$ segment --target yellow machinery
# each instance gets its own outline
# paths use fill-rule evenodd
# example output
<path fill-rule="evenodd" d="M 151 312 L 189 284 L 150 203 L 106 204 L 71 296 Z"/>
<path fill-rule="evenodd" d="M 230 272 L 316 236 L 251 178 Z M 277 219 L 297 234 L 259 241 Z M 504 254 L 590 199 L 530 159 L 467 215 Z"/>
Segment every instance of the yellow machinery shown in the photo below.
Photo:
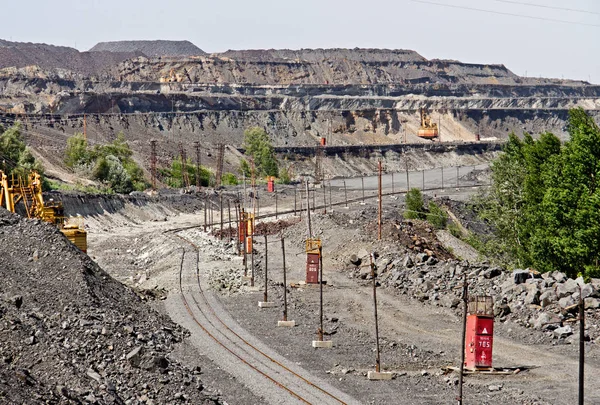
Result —
<path fill-rule="evenodd" d="M 431 121 L 431 119 L 428 114 L 425 108 L 421 108 L 420 111 L 421 126 L 418 132 L 418 136 L 424 138 L 428 139 L 432 139 L 438 137 L 438 124 Z"/>
<path fill-rule="evenodd" d="M 65 236 L 81 250 L 87 252 L 87 233 L 84 229 L 83 225 L 83 221 L 81 217 L 73 218 L 64 218 L 64 208 L 62 202 L 56 202 L 52 200 L 45 202 L 43 198 L 41 180 L 40 175 L 36 172 L 32 172 L 28 177 L 28 181 L 24 181 L 21 177 L 12 177 L 10 183 L 7 175 L 0 170 L 0 206 L 4 206 L 9 211 L 15 213 L 15 207 L 19 202 L 23 203 L 24 209 L 28 218 L 37 218 L 56 225 Z"/>

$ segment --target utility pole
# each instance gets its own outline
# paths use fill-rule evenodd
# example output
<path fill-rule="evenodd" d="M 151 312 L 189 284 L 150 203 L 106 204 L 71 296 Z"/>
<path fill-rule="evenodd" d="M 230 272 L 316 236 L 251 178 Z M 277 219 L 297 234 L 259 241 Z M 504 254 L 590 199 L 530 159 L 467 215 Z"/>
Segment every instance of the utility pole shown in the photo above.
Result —
<path fill-rule="evenodd" d="M 376 271 L 374 260 L 374 252 L 370 256 L 370 262 L 373 291 L 374 312 L 375 326 L 376 348 L 376 372 L 380 374 L 380 349 L 379 342 L 378 319 L 377 308 L 376 285 Z"/>
<path fill-rule="evenodd" d="M 307 229 L 308 233 L 307 238 L 308 239 L 312 238 L 311 219 L 310 212 L 309 188 L 308 180 L 305 181 L 306 189 L 306 202 L 307 208 L 306 206 L 307 212 Z"/>
<path fill-rule="evenodd" d="M 381 240 L 382 234 L 382 163 L 379 159 L 378 166 L 378 221 L 378 240 Z M 376 371 L 379 372 L 379 370 Z"/>
<path fill-rule="evenodd" d="M 200 189 L 201 185 L 200 176 L 201 156 L 200 142 L 196 141 L 193 144 L 196 154 L 196 185 L 197 189 Z"/>
<path fill-rule="evenodd" d="M 288 313 L 287 300 L 287 285 L 286 272 L 285 251 L 285 242 L 283 236 L 281 239 L 281 243 L 283 262 L 283 276 L 284 298 L 284 302 L 283 321 L 287 322 L 288 321 L 287 317 Z"/>
<path fill-rule="evenodd" d="M 150 141 L 151 151 L 151 158 L 150 156 L 151 164 L 151 178 L 152 190 L 156 190 L 156 166 L 157 161 L 156 152 L 156 146 L 157 142 L 156 140 L 152 140 Z"/>

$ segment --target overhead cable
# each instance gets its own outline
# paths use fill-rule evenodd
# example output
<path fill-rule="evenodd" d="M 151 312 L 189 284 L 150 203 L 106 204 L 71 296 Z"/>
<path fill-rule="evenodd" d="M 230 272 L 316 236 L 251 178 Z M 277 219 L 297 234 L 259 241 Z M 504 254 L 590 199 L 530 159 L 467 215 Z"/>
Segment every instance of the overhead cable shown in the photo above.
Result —
<path fill-rule="evenodd" d="M 600 27 L 600 24 L 594 24 L 564 20 L 543 17 L 514 13 L 497 11 L 457 5 L 441 3 L 431 1 L 423 0 L 410 0 L 410 1 L 418 3 L 440 6 L 445 7 L 461 9 L 488 13 L 508 16 L 525 18 L 538 20 L 545 21 L 554 22 L 577 25 L 581 26 Z"/>

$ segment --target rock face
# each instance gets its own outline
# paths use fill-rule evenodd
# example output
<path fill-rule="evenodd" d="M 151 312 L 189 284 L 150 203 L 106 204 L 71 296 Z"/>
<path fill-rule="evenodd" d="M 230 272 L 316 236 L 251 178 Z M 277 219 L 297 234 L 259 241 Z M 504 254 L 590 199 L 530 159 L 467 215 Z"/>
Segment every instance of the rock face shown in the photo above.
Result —
<path fill-rule="evenodd" d="M 206 55 L 206 53 L 189 41 L 177 41 L 159 40 L 147 41 L 141 40 L 139 41 L 124 41 L 100 42 L 90 49 L 89 52 L 141 53 L 149 57 L 176 56 L 195 56 Z"/>
<path fill-rule="evenodd" d="M 52 225 L 33 220 L 23 219 L 0 208 L 0 241 L 4 247 L 0 252 L 0 274 L 3 281 L 0 286 L 0 330 L 4 338 L 0 341 L 0 351 L 3 360 L 0 365 L 0 395 L 5 403 L 135 403 L 142 394 L 154 403 L 173 403 L 177 393 L 184 393 L 192 403 L 211 404 L 217 402 L 202 393 L 203 385 L 196 373 L 167 358 L 174 346 L 186 336 L 187 332 L 143 303 L 133 292 L 113 279 L 84 254 L 78 250 Z M 37 250 L 38 261 L 31 259 Z"/>

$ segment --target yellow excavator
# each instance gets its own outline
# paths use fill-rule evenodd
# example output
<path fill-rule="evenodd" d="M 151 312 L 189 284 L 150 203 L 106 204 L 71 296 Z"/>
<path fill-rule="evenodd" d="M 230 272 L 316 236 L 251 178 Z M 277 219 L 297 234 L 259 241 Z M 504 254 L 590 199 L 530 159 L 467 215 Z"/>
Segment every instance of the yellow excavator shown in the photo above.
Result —
<path fill-rule="evenodd" d="M 0 170 L 0 206 L 4 207 L 11 212 L 16 213 L 15 206 L 21 202 L 28 218 L 37 218 L 56 225 L 65 236 L 83 252 L 87 252 L 87 233 L 83 226 L 83 221 L 81 217 L 67 218 L 64 215 L 64 208 L 62 202 L 52 201 L 54 200 L 44 201 L 43 197 L 41 176 L 35 171 L 31 172 L 26 180 L 19 176 L 11 176 L 10 182 L 8 177 L 4 172 Z"/>
<path fill-rule="evenodd" d="M 422 138 L 428 139 L 432 139 L 438 137 L 438 124 L 433 122 L 429 116 L 425 108 L 420 108 L 420 114 L 421 126 L 418 132 L 418 136 Z"/>

